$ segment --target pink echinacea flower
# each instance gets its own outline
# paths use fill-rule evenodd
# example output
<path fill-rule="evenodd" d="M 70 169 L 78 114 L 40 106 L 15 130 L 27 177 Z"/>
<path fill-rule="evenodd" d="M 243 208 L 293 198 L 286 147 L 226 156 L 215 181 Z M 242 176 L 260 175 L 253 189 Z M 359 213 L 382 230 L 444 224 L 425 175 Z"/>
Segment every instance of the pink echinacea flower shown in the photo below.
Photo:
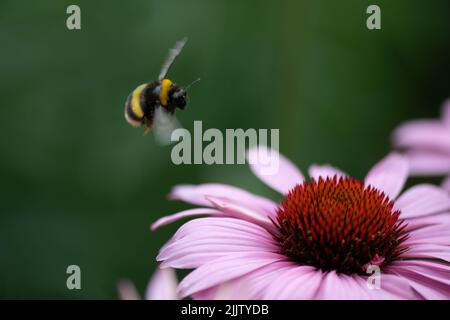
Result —
<path fill-rule="evenodd" d="M 181 297 L 212 299 L 219 287 L 225 285 L 249 299 L 450 299 L 450 196 L 440 188 L 430 185 L 417 185 L 401 193 L 409 173 L 408 160 L 393 152 L 371 169 L 364 181 L 357 180 L 330 166 L 311 166 L 309 170 L 311 181 L 307 181 L 299 170 L 288 160 L 280 155 L 278 173 L 271 175 L 264 174 L 260 165 L 251 160 L 259 155 L 256 148 L 249 151 L 248 156 L 252 171 L 266 184 L 282 194 L 285 198 L 279 203 L 232 186 L 220 184 L 187 185 L 175 186 L 170 197 L 203 207 L 180 212 L 160 219 L 152 225 L 154 229 L 182 218 L 200 215 L 209 215 L 186 222 L 161 249 L 157 259 L 163 268 L 195 269 L 181 281 L 177 291 Z M 379 273 L 379 286 L 375 287 L 368 285 L 378 267 Z"/>
<path fill-rule="evenodd" d="M 425 119 L 406 122 L 396 129 L 393 135 L 393 142 L 394 146 L 405 151 L 405 155 L 408 159 L 410 163 L 411 175 L 420 176 L 436 176 L 449 175 L 447 179 L 443 183 L 442 187 L 450 192 L 450 99 L 443 104 L 441 119 L 435 120 L 429 120 Z"/>

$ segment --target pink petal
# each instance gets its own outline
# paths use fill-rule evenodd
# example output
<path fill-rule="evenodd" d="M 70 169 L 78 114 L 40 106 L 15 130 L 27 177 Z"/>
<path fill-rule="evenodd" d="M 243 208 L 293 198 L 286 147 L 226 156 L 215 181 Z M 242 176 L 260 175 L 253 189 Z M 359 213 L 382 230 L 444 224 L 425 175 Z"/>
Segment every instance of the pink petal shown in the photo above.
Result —
<path fill-rule="evenodd" d="M 231 253 L 248 252 L 279 252 L 278 246 L 273 239 L 254 235 L 254 233 L 267 233 L 265 230 L 256 225 L 244 221 L 228 218 L 204 218 L 188 222 L 184 227 L 193 231 L 185 230 L 185 235 L 180 237 L 179 235 L 160 250 L 157 260 L 163 261 L 162 266 L 169 266 L 175 268 L 196 268 L 217 258 L 225 256 Z M 217 219 L 222 223 L 219 226 Z M 249 227 L 253 232 L 248 232 Z"/>
<path fill-rule="evenodd" d="M 300 184 L 304 181 L 304 177 L 294 164 L 293 164 L 287 159 L 276 151 L 263 146 L 259 146 L 253 148 L 248 151 L 247 156 L 252 172 L 260 179 L 269 186 L 282 194 L 286 195 L 295 185 Z M 266 158 L 270 158 L 272 163 L 278 163 L 277 170 L 268 170 L 268 166 L 264 164 Z"/>
<path fill-rule="evenodd" d="M 407 259 L 439 259 L 450 263 L 450 247 L 448 246 L 436 244 L 416 244 L 416 245 L 409 247 L 408 251 L 402 254 L 403 259 L 409 258 Z"/>
<path fill-rule="evenodd" d="M 134 284 L 130 280 L 126 279 L 127 280 L 121 280 L 118 284 L 118 291 L 119 299 L 122 300 L 141 300 L 141 299 L 137 290 Z"/>
<path fill-rule="evenodd" d="M 151 226 L 151 230 L 153 231 L 157 229 L 162 226 L 169 224 L 181 219 L 194 216 L 202 215 L 206 215 L 223 216 L 222 212 L 218 210 L 209 208 L 195 208 L 197 209 L 192 209 L 186 210 L 167 216 L 165 216 L 161 218 L 154 222 Z"/>
<path fill-rule="evenodd" d="M 296 266 L 296 264 L 290 261 L 277 261 L 272 263 L 227 282 L 194 294 L 191 296 L 195 299 L 208 300 L 212 299 L 239 300 L 261 300 L 266 289 L 269 285 L 273 283 L 273 278 L 283 271 Z"/>
<path fill-rule="evenodd" d="M 442 188 L 448 192 L 450 192 L 450 176 L 446 178 L 446 181 L 445 179 L 442 185 Z"/>
<path fill-rule="evenodd" d="M 219 284 L 218 286 L 212 287 L 195 293 L 191 296 L 193 300 L 215 300 L 217 295 L 218 290 L 220 286 Z"/>
<path fill-rule="evenodd" d="M 179 294 L 183 297 L 185 297 L 215 286 L 241 276 L 276 261 L 282 260 L 285 258 L 279 254 L 271 253 L 235 253 L 214 260 L 201 266 L 193 271 L 183 279 L 178 288 Z"/>
<path fill-rule="evenodd" d="M 169 256 L 166 261 L 159 257 L 158 257 L 157 261 L 160 262 L 161 267 L 165 268 L 188 269 L 193 269 L 205 264 L 218 258 L 225 256 L 229 253 L 238 252 L 246 252 L 243 250 L 239 250 L 237 249 L 224 252 L 208 252 L 205 250 L 199 250 L 202 248 L 197 248 L 197 251 L 193 250 L 185 256 L 177 255 Z"/>
<path fill-rule="evenodd" d="M 448 267 L 446 269 L 444 266 L 437 263 L 432 264 L 428 261 L 423 261 L 426 263 L 421 263 L 421 261 L 396 261 L 389 266 L 389 269 L 407 279 L 412 287 L 418 291 L 421 295 L 428 299 L 446 299 L 450 298 L 450 271 Z"/>
<path fill-rule="evenodd" d="M 449 296 L 445 289 L 435 285 L 431 285 L 423 281 L 423 279 L 417 279 L 417 275 L 405 274 L 399 274 L 403 277 L 409 281 L 411 287 L 419 294 L 422 299 L 433 300 L 444 300 L 449 299 Z"/>
<path fill-rule="evenodd" d="M 245 283 L 241 282 L 237 282 L 235 278 L 234 280 L 227 282 L 224 283 L 218 286 L 217 287 L 216 296 L 213 298 L 216 300 L 244 300 L 248 299 L 246 293 L 245 293 L 247 288 Z"/>
<path fill-rule="evenodd" d="M 252 286 L 248 280 L 248 276 L 253 273 L 258 272 L 265 267 L 262 267 L 243 276 L 224 283 L 218 286 L 217 287 L 216 295 L 213 299 L 220 300 L 255 300 L 255 295 Z"/>
<path fill-rule="evenodd" d="M 169 196 L 171 199 L 184 201 L 192 204 L 204 206 L 210 206 L 210 202 L 205 198 L 208 196 L 218 197 L 219 196 L 227 199 L 231 202 L 247 206 L 251 209 L 266 215 L 270 215 L 274 213 L 278 206 L 275 202 L 263 197 L 255 195 L 242 189 L 227 185 L 221 184 L 203 184 L 199 185 L 178 185 L 172 190 Z"/>
<path fill-rule="evenodd" d="M 246 282 L 241 280 L 244 276 L 224 283 L 196 293 L 192 294 L 191 296 L 193 300 L 254 300 L 248 293 L 249 288 Z"/>
<path fill-rule="evenodd" d="M 222 212 L 226 216 L 228 216 L 248 221 L 254 223 L 263 227 L 267 230 L 273 233 L 277 231 L 274 225 L 267 215 L 261 214 L 245 207 L 231 202 L 221 197 L 216 197 L 208 196 L 207 198 L 214 207 Z"/>
<path fill-rule="evenodd" d="M 450 245 L 450 224 L 442 224 L 438 225 L 433 225 L 420 228 L 409 232 L 409 238 L 404 242 L 405 246 L 410 246 L 422 244 L 427 244 Z"/>
<path fill-rule="evenodd" d="M 370 185 L 385 193 L 392 201 L 396 198 L 402 189 L 408 177 L 408 161 L 402 156 L 396 153 L 392 153 L 374 166 L 365 179 L 365 184 Z"/>
<path fill-rule="evenodd" d="M 445 213 L 433 215 L 423 216 L 417 218 L 411 219 L 407 219 L 405 220 L 407 224 L 407 229 L 409 232 L 422 228 L 429 226 L 431 226 L 450 225 L 450 212 Z"/>
<path fill-rule="evenodd" d="M 427 151 L 422 150 L 418 151 L 414 150 L 406 153 L 405 155 L 408 159 L 410 166 L 410 174 L 414 176 L 424 176 L 441 175 L 445 175 L 450 172 L 450 154 Z"/>
<path fill-rule="evenodd" d="M 247 283 L 240 280 L 244 277 L 240 277 L 224 283 L 196 293 L 195 293 L 190 296 L 195 300 L 247 300 L 251 299 L 249 294 L 247 294 L 248 288 Z"/>
<path fill-rule="evenodd" d="M 383 273 L 381 276 L 381 290 L 373 290 L 374 296 L 378 299 L 396 299 L 394 300 L 403 299 L 409 299 L 407 300 L 416 299 L 420 299 L 420 296 L 417 296 L 416 292 L 414 292 L 409 282 L 404 278 L 400 276 L 393 274 L 389 274 Z"/>
<path fill-rule="evenodd" d="M 164 269 L 158 268 L 155 272 L 150 281 L 147 287 L 145 295 L 145 300 L 179 300 L 176 290 L 178 283 L 175 272 L 173 269 L 168 268 Z"/>
<path fill-rule="evenodd" d="M 173 236 L 172 241 L 178 240 L 193 233 L 197 233 L 207 231 L 213 226 L 216 226 L 218 228 L 224 228 L 224 230 L 234 232 L 247 232 L 249 236 L 254 237 L 262 241 L 267 240 L 273 240 L 272 236 L 263 228 L 252 223 L 242 220 L 226 217 L 206 217 L 208 218 L 203 218 L 192 220 L 188 222 L 181 226 Z"/>
<path fill-rule="evenodd" d="M 425 216 L 444 212 L 450 210 L 450 198 L 448 194 L 440 188 L 432 185 L 421 184 L 413 187 L 404 192 L 395 202 L 396 209 L 401 210 L 401 219 L 407 219 Z"/>
<path fill-rule="evenodd" d="M 316 299 L 337 300 L 357 300 L 378 299 L 376 300 L 409 299 L 414 298 L 414 293 L 409 285 L 407 281 L 397 276 L 388 274 L 380 274 L 380 288 L 369 288 L 368 283 L 368 276 L 337 274 L 334 270 L 326 273 L 317 296 Z"/>
<path fill-rule="evenodd" d="M 398 266 L 405 269 L 409 269 L 417 271 L 419 273 L 423 273 L 431 275 L 435 275 L 441 277 L 444 283 L 450 284 L 450 265 L 448 264 L 427 260 L 399 260 L 392 263 L 393 267 L 397 267 Z"/>
<path fill-rule="evenodd" d="M 408 122 L 398 128 L 394 133 L 393 139 L 396 146 L 402 148 L 426 149 L 431 150 L 435 150 L 450 151 L 450 127 L 448 127 L 439 121 L 435 120 L 420 120 Z"/>
<path fill-rule="evenodd" d="M 343 172 L 329 165 L 321 165 L 323 166 L 315 165 L 311 165 L 309 169 L 309 175 L 310 177 L 315 179 L 316 181 L 320 177 L 325 178 L 329 177 L 331 178 L 335 176 L 340 177 L 345 177 L 348 175 Z"/>
<path fill-rule="evenodd" d="M 235 280 L 243 282 L 247 286 L 246 293 L 248 299 L 255 300 L 259 300 L 264 299 L 264 293 L 268 290 L 267 288 L 274 283 L 274 279 L 280 274 L 290 269 L 297 267 L 297 264 L 291 261 L 278 261 L 267 265 L 261 268 L 251 272 Z"/>
<path fill-rule="evenodd" d="M 291 300 L 314 299 L 317 291 L 321 284 L 323 279 L 323 273 L 319 270 L 312 267 L 299 265 L 288 269 L 283 272 L 280 272 L 278 276 L 274 278 L 272 283 L 266 290 L 263 299 L 272 300 Z"/>
<path fill-rule="evenodd" d="M 358 282 L 363 280 L 343 274 L 338 275 L 335 271 L 325 272 L 319 290 L 315 299 L 322 300 L 365 300 L 371 298 L 369 288 L 362 285 Z"/>
<path fill-rule="evenodd" d="M 411 285 L 424 299 L 431 300 L 446 300 L 450 299 L 450 297 L 448 289 L 439 287 L 434 285 L 430 285 L 421 281 L 421 282 L 418 281 L 414 279 L 409 278 Z"/>

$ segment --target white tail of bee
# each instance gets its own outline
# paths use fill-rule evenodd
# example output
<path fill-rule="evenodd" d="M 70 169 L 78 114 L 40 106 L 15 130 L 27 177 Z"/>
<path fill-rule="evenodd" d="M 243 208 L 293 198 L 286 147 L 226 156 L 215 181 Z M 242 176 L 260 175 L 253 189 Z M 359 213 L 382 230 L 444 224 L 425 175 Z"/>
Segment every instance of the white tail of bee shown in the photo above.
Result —
<path fill-rule="evenodd" d="M 160 106 L 155 109 L 153 121 L 153 127 L 157 143 L 163 145 L 167 145 L 171 143 L 171 136 L 173 131 L 178 128 L 181 128 L 181 125 L 176 118 L 176 117 L 166 111 L 163 107 Z"/>

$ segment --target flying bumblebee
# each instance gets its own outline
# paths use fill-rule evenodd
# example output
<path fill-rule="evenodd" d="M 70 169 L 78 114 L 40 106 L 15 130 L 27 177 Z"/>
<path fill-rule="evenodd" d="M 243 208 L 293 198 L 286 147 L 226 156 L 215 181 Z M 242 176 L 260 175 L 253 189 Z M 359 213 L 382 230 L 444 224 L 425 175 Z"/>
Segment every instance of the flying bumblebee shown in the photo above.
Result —
<path fill-rule="evenodd" d="M 172 116 L 177 108 L 184 110 L 187 103 L 187 90 L 191 85 L 199 80 L 199 78 L 184 88 L 165 78 L 171 66 L 182 50 L 188 38 L 183 38 L 171 49 L 161 69 L 158 80 L 140 85 L 130 93 L 125 104 L 125 118 L 128 123 L 134 127 L 145 127 L 144 135 L 153 127 L 159 136 L 170 134 L 177 125 L 176 121 Z M 167 140 L 167 136 L 162 138 Z"/>

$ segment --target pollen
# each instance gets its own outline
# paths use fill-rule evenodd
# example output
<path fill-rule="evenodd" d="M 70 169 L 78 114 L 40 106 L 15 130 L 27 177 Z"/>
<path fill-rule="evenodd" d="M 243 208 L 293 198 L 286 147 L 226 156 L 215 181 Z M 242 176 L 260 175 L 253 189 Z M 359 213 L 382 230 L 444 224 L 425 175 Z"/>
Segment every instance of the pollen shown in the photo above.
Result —
<path fill-rule="evenodd" d="M 405 231 L 406 226 L 403 221 L 399 220 L 400 211 L 394 208 L 394 203 L 382 192 L 371 186 L 365 186 L 363 182 L 352 178 L 340 178 L 336 177 L 314 180 L 296 185 L 281 203 L 274 223 L 279 232 L 275 237 L 279 244 L 283 254 L 300 263 L 313 266 L 325 271 L 335 270 L 339 273 L 351 274 L 356 273 L 360 274 L 365 273 L 366 266 L 375 260 L 382 259 L 384 265 L 398 258 L 407 249 L 401 244 L 407 239 L 408 235 Z"/>

